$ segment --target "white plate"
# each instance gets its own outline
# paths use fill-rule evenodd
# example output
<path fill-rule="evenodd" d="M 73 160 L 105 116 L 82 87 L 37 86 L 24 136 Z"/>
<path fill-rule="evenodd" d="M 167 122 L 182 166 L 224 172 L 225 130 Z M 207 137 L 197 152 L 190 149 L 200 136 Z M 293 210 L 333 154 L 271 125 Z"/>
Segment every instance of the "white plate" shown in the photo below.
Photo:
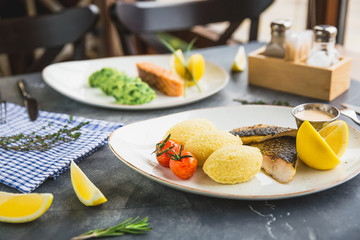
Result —
<path fill-rule="evenodd" d="M 97 88 L 90 88 L 88 84 L 88 77 L 94 72 L 99 70 L 104 67 L 111 67 L 123 71 L 130 76 L 134 77 L 138 75 L 136 65 L 137 62 L 151 62 L 159 65 L 166 69 L 169 69 L 169 63 L 170 55 L 148 55 L 146 56 L 130 56 L 78 61 L 66 62 L 58 63 L 47 66 L 42 72 L 44 81 L 51 87 L 60 93 L 68 97 L 83 103 L 106 108 L 138 110 L 164 108 L 178 106 L 188 104 L 208 97 L 216 93 L 225 87 L 229 80 L 229 75 L 223 68 L 213 63 L 206 62 L 204 77 L 199 82 L 202 91 L 198 92 L 197 88 L 193 86 L 187 89 L 187 97 L 170 97 L 156 90 L 156 98 L 150 103 L 139 105 L 127 105 L 117 104 L 112 96 L 107 96 Z"/>
<path fill-rule="evenodd" d="M 350 180 L 360 172 L 360 133 L 349 127 L 350 136 L 348 148 L 341 159 L 341 163 L 334 170 L 322 171 L 314 170 L 300 163 L 293 181 L 286 184 L 281 184 L 265 174 L 261 171 L 252 179 L 248 182 L 232 185 L 224 185 L 215 182 L 206 175 L 200 167 L 189 180 L 181 180 L 174 175 L 169 168 L 165 168 L 159 165 L 152 151 L 157 143 L 171 126 L 181 121 L 192 118 L 206 118 L 216 125 L 220 129 L 227 131 L 238 127 L 254 125 L 260 123 L 295 128 L 296 126 L 289 107 L 249 105 L 245 106 L 212 108 L 183 112 L 139 122 L 122 127 L 112 133 L 109 139 L 109 145 L 114 154 L 123 162 L 138 172 L 149 178 L 158 182 L 177 189 L 203 195 L 225 198 L 240 199 L 279 199 L 305 195 L 325 190 Z"/>

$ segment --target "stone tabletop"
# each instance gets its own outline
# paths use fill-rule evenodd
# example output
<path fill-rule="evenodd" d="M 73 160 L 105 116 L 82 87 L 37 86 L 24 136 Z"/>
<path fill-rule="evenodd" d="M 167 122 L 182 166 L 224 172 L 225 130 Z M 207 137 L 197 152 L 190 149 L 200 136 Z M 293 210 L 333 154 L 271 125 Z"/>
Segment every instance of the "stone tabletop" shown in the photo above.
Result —
<path fill-rule="evenodd" d="M 169 188 L 144 177 L 119 161 L 106 145 L 82 161 L 78 165 L 108 199 L 108 203 L 95 207 L 86 207 L 77 198 L 72 188 L 69 171 L 65 172 L 55 180 L 48 180 L 37 189 L 36 193 L 50 192 L 54 195 L 53 203 L 47 212 L 37 220 L 23 224 L 12 224 L 0 223 L 0 239 L 69 239 L 91 229 L 111 226 L 131 217 L 148 217 L 153 230 L 142 236 L 124 236 L 120 239 L 359 239 L 360 223 L 358 216 L 360 211 L 360 176 L 338 186 L 325 191 L 305 196 L 281 200 L 265 201 L 246 201 L 221 199 L 197 195 Z M 235 98 L 251 101 L 261 100 L 270 103 L 274 100 L 288 101 L 292 106 L 307 102 L 323 102 L 316 100 L 248 85 L 246 71 L 241 73 L 230 73 L 230 82 L 222 91 L 210 97 L 195 103 L 175 108 L 143 111 L 113 110 L 99 108 L 77 102 L 58 93 L 46 85 L 40 73 L 0 78 L 0 90 L 3 98 L 10 102 L 22 104 L 15 88 L 16 79 L 22 78 L 27 81 L 42 110 L 123 123 L 127 124 L 151 118 L 188 110 L 221 106 L 241 105 Z M 238 46 L 223 46 L 198 51 L 209 61 L 219 65 L 229 72 Z M 330 103 L 338 107 L 344 102 L 360 105 L 360 82 L 351 80 L 351 89 Z M 260 43 L 251 43 L 244 46 L 247 53 L 260 47 Z M 0 183 L 0 191 L 16 192 L 18 191 Z M 360 130 L 351 120 L 342 117 L 350 126 Z"/>

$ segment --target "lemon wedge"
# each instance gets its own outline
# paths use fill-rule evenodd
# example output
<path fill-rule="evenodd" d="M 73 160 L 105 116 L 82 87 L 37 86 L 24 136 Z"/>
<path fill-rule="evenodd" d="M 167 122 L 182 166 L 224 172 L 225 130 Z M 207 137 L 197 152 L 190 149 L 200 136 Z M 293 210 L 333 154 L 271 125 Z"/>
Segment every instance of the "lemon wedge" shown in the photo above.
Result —
<path fill-rule="evenodd" d="M 76 164 L 72 161 L 71 160 L 70 170 L 72 186 L 78 198 L 84 205 L 89 206 L 94 206 L 99 205 L 107 201 L 105 197 L 101 192 L 87 177 Z"/>
<path fill-rule="evenodd" d="M 244 71 L 247 65 L 246 57 L 244 47 L 242 46 L 240 46 L 235 56 L 231 70 L 234 71 L 239 72 Z"/>
<path fill-rule="evenodd" d="M 183 53 L 181 49 L 178 49 L 171 55 L 170 60 L 170 66 L 171 72 L 182 79 L 187 80 L 187 86 L 191 86 L 195 85 L 185 68 L 183 64 L 183 62 L 190 73 L 191 73 L 195 81 L 199 81 L 202 77 L 205 71 L 205 61 L 202 55 L 200 54 L 195 54 L 190 57 L 188 63 L 186 63 Z"/>
<path fill-rule="evenodd" d="M 340 163 L 340 159 L 338 157 L 328 144 L 308 121 L 305 121 L 300 127 L 297 134 L 296 141 L 296 146 L 299 158 L 307 165 L 315 169 L 322 170 L 326 170 L 334 168 Z"/>
<path fill-rule="evenodd" d="M 202 55 L 200 54 L 194 54 L 189 58 L 188 67 L 189 70 L 193 77 L 195 81 L 199 81 L 202 77 L 205 71 L 205 61 Z M 192 86 L 196 84 L 190 80 L 188 83 L 188 86 Z M 189 79 L 188 77 L 187 79 Z"/>
<path fill-rule="evenodd" d="M 3 192 L 0 192 L 0 222 L 17 223 L 22 223 L 32 221 L 36 219 L 45 213 L 50 206 L 53 199 L 53 195 L 49 193 L 37 194 L 38 193 L 26 194 L 19 194 Z"/>
<path fill-rule="evenodd" d="M 185 63 L 185 59 L 184 57 L 181 49 L 178 49 L 171 55 L 170 60 L 170 68 L 172 72 L 176 74 L 183 79 L 185 78 L 185 73 L 186 71 L 182 63 Z"/>
<path fill-rule="evenodd" d="M 323 137 L 326 142 L 334 152 L 339 158 L 343 155 L 346 149 L 348 144 L 349 138 L 348 126 L 347 125 L 344 121 L 340 120 L 336 120 L 327 124 L 319 130 L 319 134 Z"/>

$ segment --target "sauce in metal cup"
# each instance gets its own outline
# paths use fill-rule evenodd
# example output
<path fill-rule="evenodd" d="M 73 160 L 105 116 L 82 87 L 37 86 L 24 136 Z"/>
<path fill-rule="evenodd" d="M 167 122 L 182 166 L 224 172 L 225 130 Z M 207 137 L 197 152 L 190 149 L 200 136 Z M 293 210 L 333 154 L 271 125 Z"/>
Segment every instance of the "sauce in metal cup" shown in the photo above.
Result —
<path fill-rule="evenodd" d="M 316 103 L 306 103 L 297 106 L 293 108 L 292 113 L 296 121 L 297 127 L 299 128 L 302 123 L 306 120 L 308 120 L 313 126 L 316 130 L 320 130 L 323 126 L 325 124 L 329 122 L 331 122 L 335 120 L 339 117 L 340 113 L 340 112 L 337 108 L 333 106 L 328 104 Z"/>

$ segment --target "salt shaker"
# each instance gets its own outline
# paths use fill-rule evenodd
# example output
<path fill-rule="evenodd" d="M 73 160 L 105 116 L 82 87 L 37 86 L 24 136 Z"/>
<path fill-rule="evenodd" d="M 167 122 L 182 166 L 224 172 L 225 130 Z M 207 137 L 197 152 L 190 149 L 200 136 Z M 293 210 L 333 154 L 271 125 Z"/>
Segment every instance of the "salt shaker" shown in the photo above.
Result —
<path fill-rule="evenodd" d="M 339 60 L 339 53 L 335 47 L 335 40 L 337 32 L 337 28 L 333 26 L 327 25 L 318 25 L 314 27 L 314 34 L 315 38 L 313 47 L 309 53 L 307 60 L 307 64 L 310 65 L 320 67 L 329 67 L 334 64 L 336 64 Z"/>
<path fill-rule="evenodd" d="M 265 50 L 264 55 L 272 57 L 283 58 L 285 57 L 285 34 L 287 30 L 291 27 L 291 22 L 290 20 L 282 19 L 276 19 L 271 22 L 271 40 L 267 45 Z"/>

